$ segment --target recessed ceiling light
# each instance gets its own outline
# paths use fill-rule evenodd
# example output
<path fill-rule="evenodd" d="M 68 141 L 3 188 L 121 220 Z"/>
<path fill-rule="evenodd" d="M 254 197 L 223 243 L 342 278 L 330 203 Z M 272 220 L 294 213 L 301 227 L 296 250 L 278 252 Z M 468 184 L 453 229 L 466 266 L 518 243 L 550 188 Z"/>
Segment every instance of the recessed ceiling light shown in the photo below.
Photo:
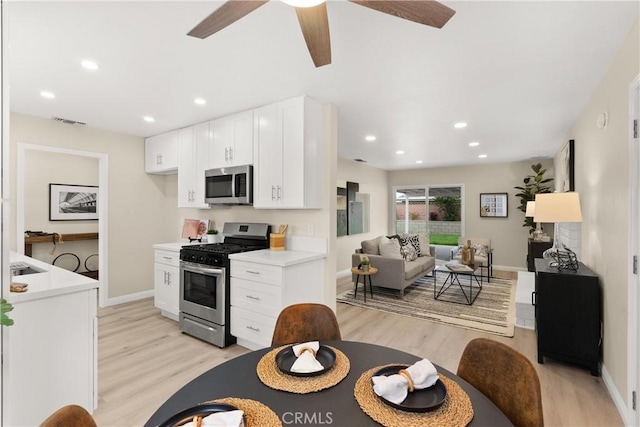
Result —
<path fill-rule="evenodd" d="M 467 127 L 467 123 L 465 122 L 457 122 L 459 123 L 455 123 L 454 126 L 455 128 L 459 128 L 458 129 Z"/>
<path fill-rule="evenodd" d="M 85 69 L 92 70 L 98 70 L 99 68 L 98 64 L 93 61 L 89 60 L 83 60 L 82 62 L 81 60 L 81 64 Z"/>
<path fill-rule="evenodd" d="M 149 116 L 144 116 L 143 119 L 145 122 L 149 122 L 150 123 L 155 122 L 155 119 L 153 117 Z"/>
<path fill-rule="evenodd" d="M 204 105 L 206 104 L 206 100 L 202 98 L 195 98 L 194 101 L 195 104 L 200 105 Z"/>
<path fill-rule="evenodd" d="M 468 145 L 470 146 L 468 147 L 476 147 L 480 145 L 480 143 L 475 141 L 474 142 L 470 142 Z"/>
<path fill-rule="evenodd" d="M 416 164 L 421 164 L 424 162 L 422 160 L 418 160 L 417 159 Z"/>
<path fill-rule="evenodd" d="M 55 94 L 51 92 L 47 91 L 41 91 L 40 94 L 43 97 L 49 99 L 53 99 L 55 98 Z"/>
<path fill-rule="evenodd" d="M 477 156 L 479 157 L 477 158 L 487 158 L 487 154 L 481 154 Z"/>
<path fill-rule="evenodd" d="M 397 152 L 396 150 L 396 154 L 400 155 L 406 153 L 402 150 L 398 150 Z"/>
<path fill-rule="evenodd" d="M 371 142 L 376 140 L 376 136 L 373 135 L 369 135 L 365 137 L 365 140 Z"/>

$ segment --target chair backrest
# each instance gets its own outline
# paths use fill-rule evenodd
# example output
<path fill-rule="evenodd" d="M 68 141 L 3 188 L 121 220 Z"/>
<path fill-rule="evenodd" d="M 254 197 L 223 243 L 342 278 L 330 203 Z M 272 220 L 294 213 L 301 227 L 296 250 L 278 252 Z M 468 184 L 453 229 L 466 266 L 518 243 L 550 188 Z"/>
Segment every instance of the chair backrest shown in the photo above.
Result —
<path fill-rule="evenodd" d="M 544 425 L 540 384 L 538 376 L 533 365 L 524 355 L 504 344 L 493 340 L 482 338 L 478 338 L 469 342 L 464 350 L 458 366 L 457 375 L 464 379 L 489 398 L 509 419 L 517 427 L 540 427 Z"/>
<path fill-rule="evenodd" d="M 478 237 L 468 237 L 460 236 L 458 240 L 458 246 L 462 246 L 466 245 L 467 241 L 470 240 L 472 245 L 478 244 L 479 245 L 487 245 L 490 250 L 491 248 L 491 240 L 490 238 Z"/>
<path fill-rule="evenodd" d="M 83 407 L 76 405 L 68 405 L 59 409 L 49 416 L 39 427 L 97 427 L 97 426 L 93 418 Z"/>
<path fill-rule="evenodd" d="M 289 306 L 283 309 L 277 320 L 272 340 L 272 346 L 278 346 L 288 344 L 292 344 L 314 340 L 341 340 L 341 336 L 337 320 L 333 311 L 325 305 L 312 303 L 301 303 Z"/>

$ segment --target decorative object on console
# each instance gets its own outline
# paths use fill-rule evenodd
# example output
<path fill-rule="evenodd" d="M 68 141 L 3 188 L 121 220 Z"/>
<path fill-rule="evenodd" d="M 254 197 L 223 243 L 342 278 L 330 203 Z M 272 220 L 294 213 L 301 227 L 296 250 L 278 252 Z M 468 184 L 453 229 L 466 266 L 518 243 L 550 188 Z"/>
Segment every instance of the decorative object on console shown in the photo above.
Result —
<path fill-rule="evenodd" d="M 502 217 L 506 218 L 508 215 L 508 193 L 480 193 L 480 217 Z"/>
<path fill-rule="evenodd" d="M 580 205 L 579 194 L 575 192 L 567 192 L 565 193 L 560 193 L 538 194 L 535 199 L 536 204 L 534 220 L 540 222 L 554 223 L 554 237 L 553 246 L 544 252 L 543 257 L 549 261 L 549 266 L 556 266 L 559 270 L 563 269 L 572 268 L 571 255 L 559 247 L 559 223 L 572 222 L 582 222 L 582 215 Z M 558 261 L 562 258 L 562 262 Z M 575 259 L 575 252 L 573 256 Z"/>

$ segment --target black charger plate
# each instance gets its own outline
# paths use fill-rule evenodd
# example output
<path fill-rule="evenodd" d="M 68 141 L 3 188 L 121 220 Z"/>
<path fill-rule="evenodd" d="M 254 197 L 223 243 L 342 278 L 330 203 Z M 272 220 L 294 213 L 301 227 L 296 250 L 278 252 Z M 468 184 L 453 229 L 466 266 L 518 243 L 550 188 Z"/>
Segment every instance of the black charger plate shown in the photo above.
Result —
<path fill-rule="evenodd" d="M 239 409 L 231 405 L 220 403 L 213 403 L 209 404 L 201 404 L 181 411 L 159 425 L 158 427 L 173 427 L 182 425 L 192 420 L 196 416 L 205 417 L 220 412 L 227 412 Z"/>
<path fill-rule="evenodd" d="M 297 359 L 293 351 L 293 346 L 289 346 L 278 352 L 275 358 L 276 364 L 283 373 L 293 376 L 304 377 L 308 377 L 320 375 L 332 368 L 335 363 L 336 357 L 335 353 L 331 348 L 321 345 L 320 346 L 316 354 L 316 359 L 324 368 L 323 370 L 310 373 L 291 372 L 291 368 Z"/>
<path fill-rule="evenodd" d="M 423 389 L 416 389 L 412 392 L 409 392 L 405 400 L 397 404 L 386 399 L 380 396 L 375 395 L 388 405 L 398 409 L 410 412 L 427 412 L 437 409 L 445 401 L 447 393 L 444 383 L 439 378 L 433 386 Z M 387 376 L 397 374 L 400 369 L 405 369 L 410 365 L 392 365 L 379 370 L 372 376 Z M 373 388 L 373 380 L 372 385 Z"/>

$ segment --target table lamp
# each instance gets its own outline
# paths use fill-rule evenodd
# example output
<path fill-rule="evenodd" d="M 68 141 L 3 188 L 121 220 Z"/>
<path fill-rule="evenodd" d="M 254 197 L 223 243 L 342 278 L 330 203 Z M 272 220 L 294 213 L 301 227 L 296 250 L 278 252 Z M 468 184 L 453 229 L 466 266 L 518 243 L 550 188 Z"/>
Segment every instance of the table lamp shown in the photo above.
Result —
<path fill-rule="evenodd" d="M 572 266 L 566 267 L 557 261 L 563 256 L 562 251 L 575 255 L 572 251 L 567 251 L 560 248 L 558 243 L 559 239 L 559 223 L 570 222 L 582 222 L 582 215 L 580 205 L 579 194 L 575 192 L 566 192 L 564 193 L 554 193 L 536 194 L 535 203 L 534 221 L 538 223 L 554 223 L 554 237 L 553 246 L 543 253 L 543 257 L 551 261 L 549 265 L 558 267 L 559 269 L 566 268 L 573 268 Z"/>
<path fill-rule="evenodd" d="M 550 241 L 549 237 L 544 233 L 541 227 L 541 223 L 537 221 L 535 230 L 533 233 L 533 240 L 538 241 Z M 535 217 L 535 201 L 528 201 L 526 206 L 526 210 L 525 217 Z"/>

